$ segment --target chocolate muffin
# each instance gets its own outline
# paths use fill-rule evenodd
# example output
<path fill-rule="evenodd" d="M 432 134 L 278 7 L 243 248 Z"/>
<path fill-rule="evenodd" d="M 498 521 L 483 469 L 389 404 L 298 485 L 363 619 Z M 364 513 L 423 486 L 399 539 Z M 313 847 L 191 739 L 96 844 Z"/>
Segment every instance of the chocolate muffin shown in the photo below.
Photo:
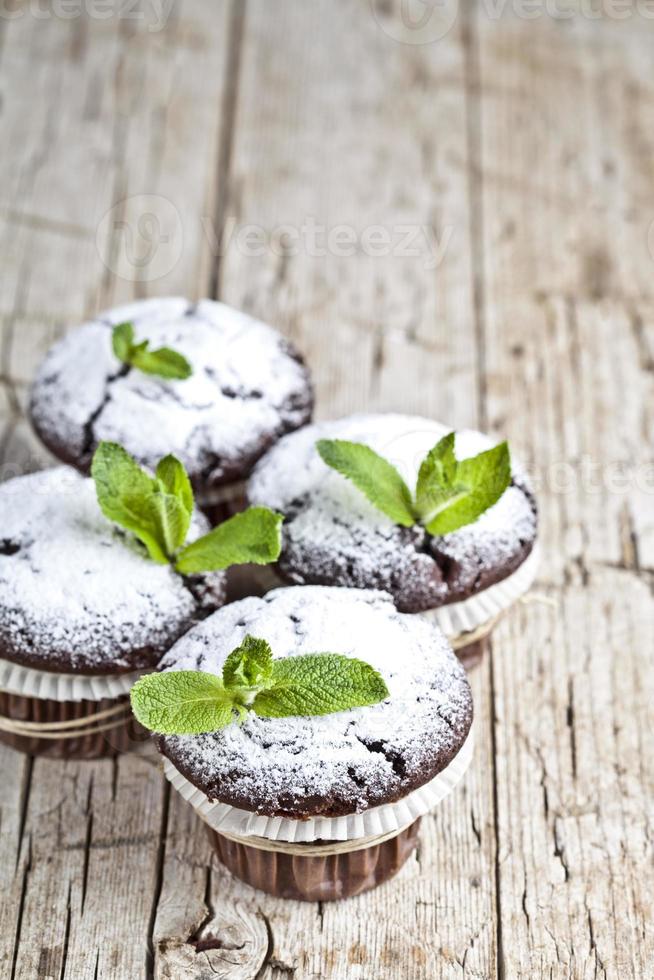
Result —
<path fill-rule="evenodd" d="M 279 819 L 267 823 L 277 833 L 284 824 L 302 824 L 302 838 L 292 832 L 290 839 L 312 841 L 311 826 L 317 827 L 318 844 L 311 845 L 305 858 L 298 844 L 288 852 L 279 840 L 264 841 L 211 832 L 220 857 L 236 873 L 258 887 L 286 897 L 329 899 L 365 890 L 396 871 L 400 847 L 403 861 L 415 844 L 417 827 L 400 826 L 387 836 L 388 805 L 407 800 L 453 765 L 466 741 L 472 721 L 471 693 L 465 674 L 440 631 L 426 621 L 397 612 L 389 595 L 367 590 L 311 587 L 274 590 L 262 598 L 250 597 L 224 607 L 187 633 L 162 659 L 161 669 L 204 671 L 219 675 L 227 656 L 248 634 L 268 641 L 276 659 L 329 651 L 364 660 L 381 674 L 391 695 L 380 704 L 314 717 L 262 718 L 251 712 L 243 722 L 205 735 L 158 736 L 159 749 L 169 761 L 167 774 L 191 802 L 227 804 L 230 808 Z M 343 816 L 374 813 L 376 827 L 384 842 L 350 840 L 342 853 L 319 856 L 326 837 Z M 361 874 L 362 850 L 365 854 L 365 874 Z M 411 826 L 421 811 L 412 810 Z"/>
<path fill-rule="evenodd" d="M 110 523 L 103 515 L 97 502 L 95 484 L 69 468 L 59 467 L 9 481 L 0 486 L 1 535 L 0 540 L 0 738 L 21 749 L 52 755 L 96 756 L 114 753 L 120 732 L 112 729 L 112 739 L 98 733 L 86 739 L 64 738 L 54 737 L 68 722 L 124 705 L 125 727 L 131 723 L 128 698 L 129 680 L 136 672 L 156 667 L 162 654 L 195 623 L 224 602 L 224 573 L 217 573 L 185 579 L 168 566 L 150 561 L 137 541 Z M 196 514 L 189 538 L 197 538 L 209 528 L 205 516 Z M 47 724 L 49 730 L 42 739 L 35 725 Z M 122 700 L 113 697 L 123 691 Z"/>
<path fill-rule="evenodd" d="M 283 435 L 309 422 L 314 401 L 308 372 L 298 352 L 271 327 L 221 303 L 205 300 L 195 304 L 181 298 L 150 299 L 106 312 L 68 334 L 50 350 L 38 372 L 31 392 L 30 415 L 37 433 L 49 449 L 64 462 L 87 473 L 96 446 L 103 440 L 118 442 L 143 465 L 153 468 L 157 460 L 170 451 L 183 462 L 201 502 L 203 495 L 210 502 L 239 497 L 239 485 L 262 454 Z M 150 350 L 166 347 L 186 359 L 192 373 L 181 381 L 146 373 L 117 359 L 112 348 L 112 327 L 127 322 L 132 324 L 136 342 L 148 341 Z"/>
<path fill-rule="evenodd" d="M 270 505 L 285 515 L 284 544 L 278 567 L 284 581 L 300 584 L 320 584 L 383 589 L 392 595 L 399 610 L 414 613 L 450 607 L 441 624 L 452 638 L 451 624 L 481 626 L 475 619 L 485 614 L 462 604 L 483 592 L 488 600 L 490 588 L 512 576 L 531 556 L 537 536 L 537 507 L 526 473 L 514 464 L 511 482 L 498 501 L 473 523 L 445 535 L 433 537 L 420 525 L 401 527 L 376 508 L 352 483 L 324 463 L 315 447 L 318 439 L 338 439 L 364 443 L 395 465 L 410 487 L 414 487 L 421 462 L 431 449 L 450 429 L 436 422 L 412 415 L 359 415 L 309 426 L 282 439 L 257 465 L 248 484 L 247 498 L 253 503 Z M 478 432 L 467 430 L 456 433 L 455 452 L 458 459 L 469 458 L 493 446 L 495 442 Z M 530 566 L 524 580 L 530 584 L 533 573 Z"/>

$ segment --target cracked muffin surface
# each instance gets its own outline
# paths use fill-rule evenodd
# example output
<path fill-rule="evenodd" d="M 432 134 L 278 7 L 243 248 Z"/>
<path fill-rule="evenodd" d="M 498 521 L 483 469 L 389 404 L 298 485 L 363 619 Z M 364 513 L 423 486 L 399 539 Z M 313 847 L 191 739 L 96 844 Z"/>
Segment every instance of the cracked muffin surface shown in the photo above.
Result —
<path fill-rule="evenodd" d="M 100 440 L 117 441 L 142 464 L 153 468 L 160 457 L 173 452 L 184 464 L 197 490 L 207 490 L 244 478 L 261 455 L 283 435 L 309 422 L 314 401 L 308 371 L 298 353 L 279 333 L 267 325 L 221 303 L 205 300 L 195 304 L 183 298 L 151 299 L 110 310 L 68 334 L 51 349 L 38 371 L 31 393 L 30 416 L 39 437 L 60 460 L 87 472 L 95 449 Z M 193 374 L 186 380 L 167 380 L 124 365 L 112 354 L 111 327 L 126 321 L 133 322 L 136 341 L 149 340 L 150 348 L 171 347 L 189 360 Z"/>
<path fill-rule="evenodd" d="M 537 513 L 535 499 L 526 474 L 514 463 L 511 483 L 499 500 L 473 523 L 443 536 L 430 536 L 422 526 L 400 527 L 375 507 L 350 481 L 324 463 L 315 447 L 317 439 L 340 439 L 365 443 L 396 466 L 412 491 L 415 487 L 421 461 L 450 428 L 427 418 L 392 414 L 359 415 L 311 425 L 282 439 L 255 467 L 246 491 L 250 503 L 272 507 L 284 514 L 283 549 L 277 566 L 284 579 L 295 584 L 315 584 L 388 590 L 400 611 L 419 612 L 466 598 L 509 576 L 530 554 L 537 536 Z M 464 430 L 456 433 L 455 449 L 458 459 L 470 457 L 491 447 L 495 441 L 476 431 Z"/>
<path fill-rule="evenodd" d="M 11 480 L 0 486 L 0 658 L 40 670 L 99 675 L 129 672 L 156 666 L 163 652 L 195 623 L 224 602 L 224 572 L 184 579 L 168 565 L 157 564 L 147 557 L 144 547 L 133 537 L 110 523 L 98 507 L 94 482 L 67 467 L 58 467 Z M 195 514 L 189 534 L 189 541 L 207 532 L 209 525 L 203 515 Z"/>
<path fill-rule="evenodd" d="M 191 736 L 158 736 L 159 749 L 186 778 L 211 799 L 265 815 L 298 818 L 345 815 L 398 800 L 435 777 L 452 761 L 467 737 L 472 720 L 472 698 L 466 675 L 441 632 L 427 621 L 397 612 L 391 597 L 378 591 L 316 587 L 276 589 L 262 598 L 250 597 L 222 608 L 181 638 L 162 660 L 161 669 L 198 670 L 220 675 L 227 656 L 248 634 L 268 640 L 276 659 L 310 653 L 336 652 L 366 661 L 382 674 L 391 696 L 379 704 L 317 717 L 260 718 L 251 713 L 241 725 L 233 724 L 218 732 Z"/>

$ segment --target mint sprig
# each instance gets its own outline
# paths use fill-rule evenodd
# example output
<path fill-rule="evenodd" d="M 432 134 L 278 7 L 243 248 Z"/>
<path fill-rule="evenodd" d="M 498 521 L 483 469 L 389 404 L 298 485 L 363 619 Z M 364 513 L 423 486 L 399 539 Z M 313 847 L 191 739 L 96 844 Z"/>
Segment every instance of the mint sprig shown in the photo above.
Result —
<path fill-rule="evenodd" d="M 234 721 L 243 721 L 250 710 L 261 717 L 317 716 L 378 703 L 389 696 L 388 688 L 380 674 L 366 662 L 339 654 L 317 653 L 274 660 L 268 642 L 248 635 L 226 660 L 221 677 L 197 671 L 169 671 L 147 675 L 135 684 L 131 692 L 132 708 L 138 721 L 152 731 L 166 735 L 201 734 L 221 730 Z"/>
<path fill-rule="evenodd" d="M 151 352 L 148 339 L 136 344 L 133 323 L 123 322 L 114 327 L 112 333 L 112 347 L 114 354 L 118 360 L 127 365 L 148 374 L 155 375 L 166 379 L 185 380 L 191 376 L 192 372 L 191 366 L 187 359 L 178 352 L 165 346 Z"/>
<path fill-rule="evenodd" d="M 236 564 L 254 563 L 267 564 L 276 560 L 280 553 L 282 516 L 264 507 L 252 507 L 236 515 L 195 541 L 186 544 L 194 508 L 194 495 L 189 478 L 181 462 L 171 455 L 164 457 L 157 466 L 154 476 L 150 476 L 120 445 L 101 441 L 94 455 L 91 470 L 100 507 L 107 518 L 135 535 L 145 547 L 151 559 L 162 564 L 170 563 L 182 575 L 221 570 Z"/>
<path fill-rule="evenodd" d="M 415 522 L 410 490 L 395 467 L 364 444 L 338 440 L 320 440 L 317 444 L 318 451 L 325 462 L 352 481 L 373 503 L 396 523 L 405 526 L 412 526 Z"/>
<path fill-rule="evenodd" d="M 508 444 L 504 442 L 474 457 L 458 461 L 454 453 L 455 432 L 450 432 L 435 445 L 422 462 L 413 496 L 396 467 L 364 444 L 337 440 L 319 440 L 315 446 L 325 463 L 346 477 L 381 511 L 397 524 L 408 527 L 420 523 L 433 536 L 447 534 L 475 521 L 503 495 L 511 480 L 511 462 Z"/>

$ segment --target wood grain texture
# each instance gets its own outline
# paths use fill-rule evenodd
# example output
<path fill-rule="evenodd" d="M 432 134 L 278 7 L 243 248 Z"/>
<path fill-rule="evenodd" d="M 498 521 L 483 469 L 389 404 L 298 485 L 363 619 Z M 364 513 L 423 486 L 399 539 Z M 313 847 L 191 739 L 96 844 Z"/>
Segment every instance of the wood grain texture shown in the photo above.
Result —
<path fill-rule="evenodd" d="M 213 859 L 202 825 L 162 780 L 153 754 L 139 750 L 115 763 L 34 762 L 0 747 L 0 974 L 14 980 L 208 980 L 312 980 L 648 977 L 652 962 L 653 634 L 654 238 L 652 24 L 646 20 L 521 18 L 509 7 L 444 5 L 452 27 L 432 43 L 415 43 L 421 29 L 398 0 L 220 1 L 176 0 L 161 31 L 145 21 L 21 17 L 1 22 L 0 81 L 5 152 L 0 163 L 0 477 L 5 479 L 48 463 L 24 418 L 27 384 L 43 352 L 59 334 L 104 305 L 157 294 L 215 295 L 275 323 L 305 351 L 315 374 L 320 417 L 369 408 L 417 412 L 505 433 L 538 478 L 545 551 L 538 601 L 521 604 L 498 626 L 490 655 L 473 674 L 478 750 L 465 782 L 424 824 L 419 848 L 395 880 L 370 893 L 337 905 L 282 902 L 240 884 Z"/>
<path fill-rule="evenodd" d="M 651 275 L 654 259 L 646 244 L 652 204 L 646 205 L 641 158 L 653 92 L 638 72 L 652 37 L 620 32 L 610 24 L 576 23 L 566 36 L 546 19 L 524 56 L 528 27 L 517 19 L 504 19 L 501 29 L 478 16 L 480 159 L 484 272 L 486 397 L 489 426 L 506 433 L 528 458 L 541 483 L 543 536 L 547 544 L 543 574 L 556 607 L 526 605 L 500 626 L 494 638 L 492 664 L 498 836 L 499 957 L 507 976 L 584 977 L 647 976 L 652 962 L 649 891 L 652 885 L 651 801 L 654 770 L 651 761 L 652 709 L 651 688 L 653 602 L 648 574 L 639 567 L 641 551 L 649 549 L 653 486 L 644 482 L 652 466 L 651 414 L 653 377 L 644 347 L 651 310 Z"/>

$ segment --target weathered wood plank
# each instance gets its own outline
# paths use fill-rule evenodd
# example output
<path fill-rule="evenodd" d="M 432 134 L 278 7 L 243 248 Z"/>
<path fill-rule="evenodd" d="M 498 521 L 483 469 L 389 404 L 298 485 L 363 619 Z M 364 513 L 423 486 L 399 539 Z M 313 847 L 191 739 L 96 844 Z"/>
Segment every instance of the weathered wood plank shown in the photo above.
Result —
<path fill-rule="evenodd" d="M 126 977 L 334 978 L 472 976 L 646 976 L 654 955 L 651 936 L 652 658 L 654 527 L 651 520 L 653 296 L 651 26 L 578 18 L 564 29 L 549 19 L 461 18 L 437 44 L 399 44 L 384 18 L 397 17 L 399 6 L 338 3 L 207 5 L 191 0 L 174 8 L 164 32 L 152 36 L 132 24 L 22 20 L 4 22 L 0 85 L 18 77 L 2 107 L 7 152 L 0 163 L 0 235 L 5 261 L 0 289 L 0 477 L 45 463 L 22 416 L 27 384 L 40 354 L 57 333 L 103 304 L 158 292 L 204 293 L 212 282 L 222 297 L 277 323 L 306 350 L 317 375 L 321 416 L 372 407 L 422 412 L 506 432 L 540 478 L 546 550 L 543 579 L 557 607 L 529 604 L 512 613 L 496 634 L 492 659 L 473 675 L 478 738 L 477 759 L 462 788 L 425 823 L 420 850 L 394 882 L 346 904 L 322 907 L 280 902 L 244 887 L 212 861 L 202 826 L 141 756 L 93 765 L 36 762 L 0 749 L 3 792 L 0 804 L 0 968 L 3 976 Z M 417 255 L 398 255 L 400 228 L 409 226 Z M 332 231 L 331 243 L 313 243 L 316 223 Z"/>
<path fill-rule="evenodd" d="M 0 893 L 3 897 L 0 907 L 0 974 L 9 977 L 13 977 L 18 944 L 21 931 L 25 890 L 30 864 L 30 850 L 25 838 L 25 820 L 32 780 L 32 759 L 18 755 L 5 746 L 0 746 L 0 776 L 3 788 L 0 797 Z M 12 430 L 11 413 L 6 390 L 3 385 L 0 389 L 0 481 L 11 475 L 13 463 L 7 454 Z"/>
<path fill-rule="evenodd" d="M 278 324 L 297 340 L 315 369 L 319 415 L 335 415 L 369 406 L 445 416 L 455 424 L 474 424 L 478 417 L 474 310 L 469 241 L 465 57 L 460 32 L 437 49 L 402 46 L 382 30 L 366 4 L 316 3 L 303 7 L 250 2 L 245 19 L 227 196 L 220 210 L 224 223 L 218 282 L 221 298 Z M 474 677 L 480 750 L 464 787 L 425 825 L 420 850 L 392 883 L 354 900 L 321 907 L 279 901 L 246 888 L 217 867 L 207 884 L 199 868 L 184 866 L 180 899 L 180 865 L 191 844 L 187 833 L 168 842 L 161 906 L 156 928 L 160 976 L 201 976 L 205 964 L 227 976 L 241 976 L 244 966 L 266 978 L 292 975 L 313 978 L 424 976 L 493 975 L 495 958 L 495 865 L 490 750 L 490 686 L 487 665 Z M 438 269 L 426 269 L 424 249 L 414 256 L 366 254 L 366 234 L 381 223 L 391 244 L 398 227 L 452 229 L 450 244 Z M 240 911 L 226 947 L 243 946 L 237 958 L 222 945 L 226 932 L 220 918 L 233 903 Z M 260 964 L 259 916 L 268 920 L 269 946 Z M 353 254 L 342 254 L 333 229 L 357 239 Z M 202 936 L 219 947 L 192 954 L 200 922 Z M 432 120 L 442 115 L 443 127 L 435 141 Z M 255 245 L 247 246 L 247 228 Z"/>
<path fill-rule="evenodd" d="M 320 414 L 335 415 L 362 408 L 420 410 L 466 424 L 476 419 L 476 357 L 471 297 L 464 55 L 459 31 L 437 46 L 402 45 L 384 31 L 366 0 L 355 3 L 312 2 L 299 11 L 293 4 L 248 3 L 234 146 L 221 259 L 221 294 L 226 301 L 253 310 L 288 330 L 302 345 L 315 369 Z"/>
<path fill-rule="evenodd" d="M 17 151 L 3 155 L 0 200 L 0 239 L 6 256 L 0 290 L 1 335 L 0 446 L 3 479 L 18 475 L 48 462 L 23 417 L 27 385 L 44 350 L 58 334 L 104 304 L 144 295 L 147 291 L 205 293 L 208 287 L 207 241 L 202 233 L 202 215 L 212 204 L 222 102 L 228 3 L 215 10 L 196 0 L 175 7 L 164 30 L 152 35 L 144 24 L 88 18 L 73 28 L 65 19 L 24 16 L 5 24 L 5 55 L 0 65 L 0 82 L 5 94 L 2 119 L 5 142 Z M 30 761 L 5 749 L 0 755 L 1 778 L 11 787 L 2 800 L 1 870 L 3 891 L 0 956 L 3 976 L 83 979 L 149 977 L 152 970 L 151 946 L 165 838 L 168 794 L 159 770 L 138 756 L 97 764 L 36 761 L 30 783 Z M 165 224 L 170 213 L 183 215 L 183 226 Z"/>
<path fill-rule="evenodd" d="M 651 461 L 652 376 L 646 352 L 651 303 L 651 267 L 643 204 L 653 198 L 643 179 L 639 141 L 648 140 L 651 92 L 637 69 L 651 40 L 576 20 L 567 36 L 546 18 L 535 32 L 531 25 L 507 15 L 499 24 L 479 17 L 481 134 L 479 167 L 483 216 L 484 307 L 487 409 L 490 426 L 506 431 L 540 477 L 545 574 L 556 608 L 529 604 L 497 629 L 492 661 L 497 809 L 500 966 L 506 976 L 645 976 L 653 957 L 646 922 L 651 915 L 652 857 L 648 804 L 652 790 L 651 746 L 643 743 L 651 732 L 652 596 L 646 583 L 638 579 L 639 527 L 651 523 L 651 490 L 637 486 L 637 476 Z"/>

